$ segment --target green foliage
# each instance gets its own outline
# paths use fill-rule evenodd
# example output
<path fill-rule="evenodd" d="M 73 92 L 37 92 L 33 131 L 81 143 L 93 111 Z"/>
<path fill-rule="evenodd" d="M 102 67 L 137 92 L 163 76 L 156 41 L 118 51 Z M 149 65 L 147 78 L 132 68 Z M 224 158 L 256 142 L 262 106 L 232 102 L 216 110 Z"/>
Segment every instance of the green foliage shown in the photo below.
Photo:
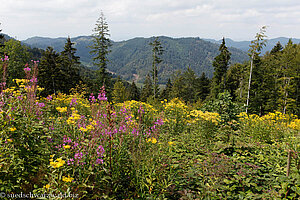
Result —
<path fill-rule="evenodd" d="M 152 68 L 151 75 L 152 73 L 153 90 L 153 94 L 154 98 L 157 98 L 159 95 L 158 78 L 158 66 L 162 61 L 161 56 L 163 53 L 163 46 L 162 48 L 161 43 L 158 39 L 158 37 L 156 37 L 153 42 L 151 42 L 148 44 L 152 46 L 152 60 L 153 58 L 152 64 Z"/>
<path fill-rule="evenodd" d="M 152 98 L 153 96 L 153 85 L 150 77 L 148 73 L 148 75 L 146 77 L 143 88 L 142 87 L 141 96 L 141 101 L 145 101 L 143 102 L 147 101 L 148 98 Z"/>
<path fill-rule="evenodd" d="M 23 69 L 26 63 L 29 63 L 31 59 L 31 55 L 28 51 L 28 48 L 24 45 L 21 44 L 21 42 L 13 39 L 10 39 L 4 43 L 6 45 L 0 49 L 1 54 L 3 54 L 7 55 L 10 61 L 8 64 L 7 71 L 7 84 L 9 85 L 11 84 L 13 79 L 26 77 Z"/>
<path fill-rule="evenodd" d="M 228 123 L 232 123 L 233 120 L 237 121 L 238 115 L 242 110 L 242 106 L 232 101 L 232 97 L 231 97 L 229 92 L 227 91 L 224 93 L 220 93 L 216 99 L 212 100 L 211 100 L 204 105 L 203 109 L 211 112 L 215 112 L 220 114 L 222 122 L 224 125 L 228 125 Z"/>
<path fill-rule="evenodd" d="M 114 85 L 112 93 L 112 99 L 114 103 L 121 103 L 127 100 L 128 100 L 129 96 L 128 92 L 125 87 L 122 81 L 121 80 L 117 80 L 115 84 Z"/>
<path fill-rule="evenodd" d="M 211 89 L 212 97 L 215 98 L 217 97 L 218 93 L 223 92 L 224 92 L 225 89 L 227 89 L 226 79 L 226 75 L 229 64 L 231 54 L 228 50 L 225 44 L 225 38 L 223 38 L 222 43 L 219 48 L 220 54 L 217 56 L 215 58 L 212 65 L 213 65 L 214 69 L 214 76 L 213 74 Z"/>
<path fill-rule="evenodd" d="M 111 85 L 111 79 L 110 75 L 106 70 L 108 62 L 108 55 L 110 52 L 111 41 L 108 37 L 110 36 L 107 22 L 103 13 L 102 11 L 99 18 L 97 21 L 94 29 L 94 33 L 92 37 L 93 44 L 90 46 L 91 50 L 90 53 L 94 56 L 93 59 L 94 63 L 93 64 L 98 67 L 97 74 L 97 78 L 99 86 L 105 86 L 106 89 L 109 90 Z"/>

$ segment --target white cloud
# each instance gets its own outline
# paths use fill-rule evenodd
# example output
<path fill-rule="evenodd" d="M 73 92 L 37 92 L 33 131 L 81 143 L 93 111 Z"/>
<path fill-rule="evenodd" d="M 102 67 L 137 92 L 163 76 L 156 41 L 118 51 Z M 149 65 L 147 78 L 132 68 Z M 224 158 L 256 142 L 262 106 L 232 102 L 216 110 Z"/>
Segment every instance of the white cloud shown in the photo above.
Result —
<path fill-rule="evenodd" d="M 297 0 L 249 0 L 247 1 L 235 0 L 124 0 L 10 0 L 0 0 L 0 15 L 1 29 L 12 36 L 16 36 L 21 39 L 37 35 L 54 37 L 71 35 L 71 37 L 79 35 L 90 35 L 102 9 L 107 19 L 111 33 L 112 39 L 116 40 L 127 39 L 139 36 L 165 35 L 174 37 L 195 36 L 218 39 L 224 36 L 239 40 L 246 39 L 252 39 L 262 25 L 267 25 L 270 27 L 266 33 L 275 37 L 283 36 L 300 38 L 300 2 Z"/>

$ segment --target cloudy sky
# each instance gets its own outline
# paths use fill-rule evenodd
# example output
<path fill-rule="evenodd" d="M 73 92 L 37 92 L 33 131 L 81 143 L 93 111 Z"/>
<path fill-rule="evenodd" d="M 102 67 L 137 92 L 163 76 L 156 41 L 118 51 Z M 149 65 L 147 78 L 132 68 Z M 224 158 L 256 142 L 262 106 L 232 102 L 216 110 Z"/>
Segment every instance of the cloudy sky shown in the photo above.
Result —
<path fill-rule="evenodd" d="M 287 37 L 300 38 L 300 0 L 0 0 L 0 28 L 5 33 L 22 40 L 32 36 L 61 37 L 86 35 L 90 35 L 99 16 L 102 10 L 108 22 L 111 38 L 116 41 L 130 39 L 136 37 L 143 37 L 158 36 L 162 35 L 174 37 L 194 37 L 220 39 L 224 36 L 236 40 L 252 40 L 263 24 L 268 26 L 266 35 L 270 38 L 281 37 L 279 36 Z"/>

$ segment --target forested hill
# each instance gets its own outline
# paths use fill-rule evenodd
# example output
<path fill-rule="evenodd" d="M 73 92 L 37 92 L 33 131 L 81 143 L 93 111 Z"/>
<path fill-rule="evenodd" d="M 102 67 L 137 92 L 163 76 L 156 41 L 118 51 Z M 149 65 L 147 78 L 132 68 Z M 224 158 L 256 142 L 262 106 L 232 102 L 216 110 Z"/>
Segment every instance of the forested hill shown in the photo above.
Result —
<path fill-rule="evenodd" d="M 276 42 L 280 42 L 282 46 L 285 46 L 288 42 L 290 38 L 282 37 L 277 37 L 279 38 L 268 39 L 266 45 L 262 50 L 262 54 L 264 54 L 268 51 L 272 51 L 270 50 L 278 43 Z M 249 47 L 249 46 L 251 43 L 251 41 L 235 41 L 229 38 L 225 38 L 226 44 L 227 46 L 236 48 L 244 51 L 248 51 Z M 217 44 L 221 44 L 222 42 L 222 40 L 204 39 L 203 40 L 212 42 Z M 292 42 L 296 44 L 300 43 L 300 39 L 292 38 L 291 37 Z"/>
<path fill-rule="evenodd" d="M 219 54 L 219 45 L 197 38 L 172 38 L 162 36 L 158 38 L 161 42 L 164 49 L 162 57 L 163 62 L 160 65 L 158 75 L 161 83 L 165 83 L 170 76 L 177 70 L 185 70 L 188 66 L 195 71 L 195 73 L 199 75 L 204 72 L 211 78 L 213 74 L 213 69 L 212 64 L 214 57 Z M 149 44 L 155 38 L 136 38 L 125 41 L 114 42 L 111 48 L 111 52 L 108 57 L 110 61 L 108 66 L 108 70 L 120 75 L 127 80 L 131 80 L 137 77 L 139 82 L 143 82 L 144 77 L 151 69 L 152 56 L 151 47 Z M 54 38 L 33 37 L 22 42 L 34 47 L 36 47 L 44 49 L 49 46 L 51 46 L 57 51 L 62 51 L 66 38 Z M 81 57 L 81 62 L 86 65 L 91 67 L 91 57 L 88 46 L 91 45 L 91 37 L 87 36 L 79 36 L 71 39 L 77 49 L 77 55 Z M 248 61 L 247 53 L 235 48 L 228 48 L 232 54 L 231 58 L 231 63 Z"/>

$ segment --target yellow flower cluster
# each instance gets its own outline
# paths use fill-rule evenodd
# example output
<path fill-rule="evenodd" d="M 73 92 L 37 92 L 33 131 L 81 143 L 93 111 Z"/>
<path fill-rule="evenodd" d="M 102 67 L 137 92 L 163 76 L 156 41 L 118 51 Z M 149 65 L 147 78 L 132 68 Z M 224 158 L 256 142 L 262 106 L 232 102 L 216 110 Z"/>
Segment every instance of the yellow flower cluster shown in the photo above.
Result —
<path fill-rule="evenodd" d="M 218 125 L 218 124 L 221 120 L 220 115 L 218 113 L 208 112 L 203 112 L 200 110 L 192 110 L 190 114 L 193 119 L 192 121 L 191 119 L 191 123 L 193 123 L 199 121 L 201 119 L 206 121 L 210 121 L 215 124 Z"/>
<path fill-rule="evenodd" d="M 296 130 L 300 130 L 300 121 L 298 118 L 297 120 L 297 115 L 290 114 L 284 114 L 278 111 L 274 113 L 268 113 L 268 114 L 261 117 L 255 114 L 248 115 L 244 112 L 239 114 L 238 116 L 241 122 L 246 124 L 250 124 L 254 125 L 258 123 L 263 123 L 271 127 L 279 126 L 284 127 L 288 127 Z"/>
<path fill-rule="evenodd" d="M 78 120 L 82 117 L 78 114 L 78 111 L 76 110 L 74 110 L 72 114 L 66 121 L 68 124 L 75 124 L 77 120 Z"/>
<path fill-rule="evenodd" d="M 12 132 L 16 131 L 16 129 L 17 128 L 13 127 L 11 128 L 10 129 L 11 133 Z"/>
<path fill-rule="evenodd" d="M 299 130 L 300 132 L 300 119 L 295 119 L 292 121 L 291 122 L 288 126 L 290 128 L 295 130 Z"/>
<path fill-rule="evenodd" d="M 67 107 L 56 107 L 56 110 L 61 113 L 66 112 L 67 112 Z"/>
<path fill-rule="evenodd" d="M 125 101 L 124 103 L 119 103 L 115 105 L 118 107 L 126 107 L 124 108 L 132 110 L 137 109 L 141 107 L 143 108 L 145 112 L 154 112 L 154 113 L 158 111 L 157 109 L 156 109 L 151 105 L 144 102 L 137 101 L 133 100 L 129 101 Z"/>
<path fill-rule="evenodd" d="M 68 145 L 66 145 L 62 147 L 64 147 L 64 149 L 68 149 L 72 146 Z"/>
<path fill-rule="evenodd" d="M 50 164 L 53 168 L 57 168 L 62 167 L 65 163 L 65 161 L 60 158 L 59 158 L 54 161 L 53 162 L 53 158 L 50 159 Z"/>
<path fill-rule="evenodd" d="M 69 176 L 67 177 L 63 176 L 62 179 L 64 182 L 69 183 L 67 182 L 71 182 L 75 179 Z"/>
<path fill-rule="evenodd" d="M 149 138 L 145 141 L 150 142 L 154 144 L 157 143 L 157 139 L 153 137 L 151 138 Z"/>

